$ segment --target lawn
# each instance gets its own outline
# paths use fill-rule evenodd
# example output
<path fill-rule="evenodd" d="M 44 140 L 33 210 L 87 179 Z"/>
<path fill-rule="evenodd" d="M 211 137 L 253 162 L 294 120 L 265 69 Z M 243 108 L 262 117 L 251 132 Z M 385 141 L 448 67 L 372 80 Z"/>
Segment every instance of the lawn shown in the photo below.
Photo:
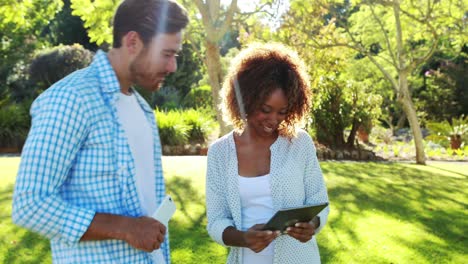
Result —
<path fill-rule="evenodd" d="M 402 163 L 321 162 L 328 186 L 331 205 L 329 222 L 318 238 L 323 263 L 465 263 L 468 258 L 466 232 L 468 228 L 467 206 L 468 202 L 468 163 L 429 163 L 428 167 Z M 206 222 L 204 204 L 204 191 L 205 157 L 163 157 L 163 164 L 167 179 L 168 191 L 176 201 L 178 210 L 170 225 L 171 242 L 173 263 L 223 263 L 228 250 L 211 241 L 205 230 Z M 13 183 L 19 161 L 17 157 L 0 158 L 0 251 L 0 263 L 51 263 L 49 242 L 32 233 L 13 225 L 10 218 Z"/>

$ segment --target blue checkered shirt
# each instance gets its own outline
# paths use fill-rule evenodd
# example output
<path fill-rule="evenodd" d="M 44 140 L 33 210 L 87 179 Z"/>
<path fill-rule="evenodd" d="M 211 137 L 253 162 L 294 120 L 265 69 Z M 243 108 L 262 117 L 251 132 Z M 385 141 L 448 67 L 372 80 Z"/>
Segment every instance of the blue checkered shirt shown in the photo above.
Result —
<path fill-rule="evenodd" d="M 96 212 L 138 217 L 142 215 L 135 182 L 135 166 L 123 127 L 118 121 L 116 106 L 120 91 L 119 83 L 105 52 L 98 51 L 90 67 L 75 72 L 53 85 L 36 99 L 31 108 L 32 126 L 23 150 L 14 192 L 12 217 L 15 223 L 45 236 L 51 240 L 53 263 L 152 263 L 150 254 L 132 247 L 123 240 L 79 241 L 88 228 Z M 153 129 L 156 178 L 156 199 L 159 204 L 165 196 L 165 187 L 162 173 L 160 140 L 153 112 L 144 99 L 137 95 L 138 100 Z M 161 248 L 167 261 L 170 262 L 168 236 Z"/>

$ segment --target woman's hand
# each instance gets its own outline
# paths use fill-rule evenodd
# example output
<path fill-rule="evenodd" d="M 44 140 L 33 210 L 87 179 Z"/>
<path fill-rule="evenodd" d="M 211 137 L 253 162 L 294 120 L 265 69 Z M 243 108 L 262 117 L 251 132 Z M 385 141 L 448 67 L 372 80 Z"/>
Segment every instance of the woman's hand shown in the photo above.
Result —
<path fill-rule="evenodd" d="M 301 223 L 296 223 L 294 227 L 289 227 L 286 229 L 286 233 L 290 236 L 294 238 L 303 243 L 308 242 L 312 237 L 315 233 L 315 231 L 316 227 L 312 223 L 306 222 L 299 222 Z"/>
<path fill-rule="evenodd" d="M 280 235 L 279 231 L 274 232 L 272 231 L 263 231 L 262 229 L 264 225 L 265 224 L 256 224 L 250 228 L 245 232 L 244 233 L 244 239 L 246 246 L 247 247 L 253 251 L 257 253 L 261 251 L 269 245 L 276 237 Z"/>

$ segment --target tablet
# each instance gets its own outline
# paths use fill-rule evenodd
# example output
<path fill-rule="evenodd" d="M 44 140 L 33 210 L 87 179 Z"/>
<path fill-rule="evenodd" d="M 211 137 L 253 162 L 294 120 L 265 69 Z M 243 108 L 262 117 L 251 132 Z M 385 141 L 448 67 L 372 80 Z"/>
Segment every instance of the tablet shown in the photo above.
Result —
<path fill-rule="evenodd" d="M 321 203 L 323 204 L 301 206 L 299 207 L 290 208 L 279 210 L 264 226 L 263 230 L 279 231 L 284 232 L 286 228 L 294 225 L 299 222 L 309 222 L 317 215 L 326 207 L 328 206 L 328 203 Z"/>

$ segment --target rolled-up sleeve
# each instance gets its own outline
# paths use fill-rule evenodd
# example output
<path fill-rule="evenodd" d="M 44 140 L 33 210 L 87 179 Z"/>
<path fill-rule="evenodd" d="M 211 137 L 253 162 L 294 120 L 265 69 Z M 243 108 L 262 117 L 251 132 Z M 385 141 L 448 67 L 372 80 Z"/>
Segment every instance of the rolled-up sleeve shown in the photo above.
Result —
<path fill-rule="evenodd" d="M 65 90 L 54 93 L 44 92 L 34 103 L 31 109 L 32 125 L 23 150 L 15 187 L 13 201 L 12 219 L 17 224 L 40 234 L 52 240 L 60 240 L 69 244 L 77 243 L 88 228 L 95 215 L 94 211 L 72 205 L 61 199 L 60 192 L 61 187 L 68 179 L 71 167 L 78 151 L 87 134 L 87 118 L 86 111 L 83 107 L 79 96 Z"/>
<path fill-rule="evenodd" d="M 221 245 L 226 246 L 223 240 L 223 233 L 226 228 L 230 226 L 235 226 L 232 216 L 229 209 L 226 196 L 227 192 L 226 189 L 225 172 L 222 167 L 222 159 L 226 153 L 223 153 L 221 149 L 216 145 L 212 145 L 209 150 L 207 160 L 206 189 L 206 195 L 207 217 L 208 222 L 207 225 L 207 230 L 212 239 Z"/>

